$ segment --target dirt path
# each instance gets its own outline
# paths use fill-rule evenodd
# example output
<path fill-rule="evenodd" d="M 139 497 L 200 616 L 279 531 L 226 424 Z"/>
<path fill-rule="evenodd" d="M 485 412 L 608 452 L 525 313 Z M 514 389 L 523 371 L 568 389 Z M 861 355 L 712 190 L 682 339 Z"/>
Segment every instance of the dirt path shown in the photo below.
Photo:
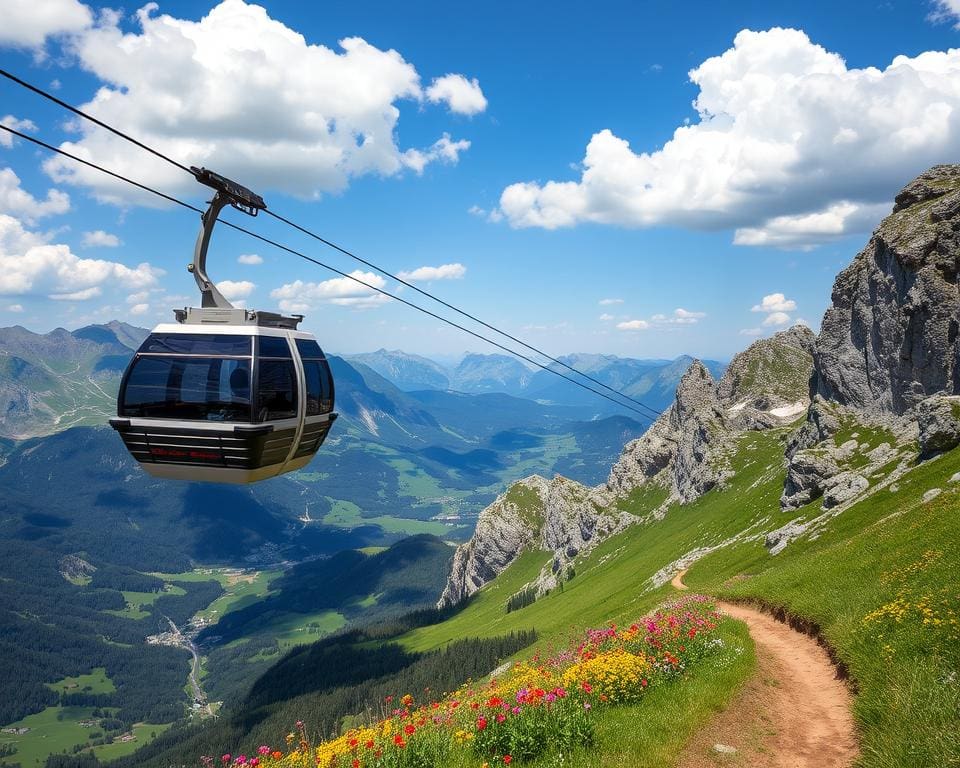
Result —
<path fill-rule="evenodd" d="M 678 764 L 679 768 L 711 768 L 715 766 L 752 766 L 768 768 L 842 768 L 852 765 L 858 754 L 855 726 L 851 713 L 852 696 L 844 683 L 838 679 L 826 651 L 813 639 L 794 630 L 770 616 L 752 608 L 720 601 L 718 606 L 723 612 L 746 623 L 756 646 L 757 670 L 728 708 L 714 717 L 686 748 Z M 677 589 L 686 590 L 681 571 L 671 582 Z"/>

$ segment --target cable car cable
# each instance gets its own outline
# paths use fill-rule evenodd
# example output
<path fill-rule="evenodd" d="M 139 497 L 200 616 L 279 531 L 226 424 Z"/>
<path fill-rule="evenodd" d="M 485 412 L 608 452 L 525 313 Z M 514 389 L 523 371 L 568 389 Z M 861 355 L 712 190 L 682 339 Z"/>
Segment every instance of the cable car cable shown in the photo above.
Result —
<path fill-rule="evenodd" d="M 510 340 L 616 395 L 645 409 L 655 416 L 659 416 L 662 412 L 574 367 L 532 345 L 460 308 L 371 262 L 281 215 L 265 209 L 267 215 L 290 226 L 348 257 L 376 271 L 484 327 Z M 196 171 L 143 143 L 124 132 L 73 106 L 41 88 L 27 82 L 0 67 L 0 75 L 86 119 L 192 175 L 196 177 Z"/>
<path fill-rule="evenodd" d="M 623 408 L 630 410 L 649 421 L 653 421 L 653 417 L 646 413 L 625 403 L 619 402 L 608 395 L 568 376 L 502 344 L 399 296 L 372 285 L 363 280 L 285 245 L 226 220 L 221 220 L 221 224 L 282 250 L 348 279 L 384 296 L 388 297 L 496 347 L 541 369 L 552 373 Z M 83 164 L 98 171 L 198 213 L 203 214 L 202 210 L 190 204 L 86 160 L 8 126 L 0 124 L 0 129 L 34 144 Z"/>

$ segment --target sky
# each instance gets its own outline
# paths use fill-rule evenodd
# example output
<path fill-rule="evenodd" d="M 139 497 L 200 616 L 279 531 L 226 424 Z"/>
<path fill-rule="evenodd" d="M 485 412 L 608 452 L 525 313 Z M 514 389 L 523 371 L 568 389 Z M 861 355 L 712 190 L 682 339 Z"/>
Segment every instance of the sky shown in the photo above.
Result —
<path fill-rule="evenodd" d="M 801 322 L 818 329 L 836 275 L 864 245 L 901 187 L 932 164 L 960 161 L 960 0 L 825 3 L 497 2 L 475 4 L 368 2 L 166 2 L 119 7 L 69 0 L 0 0 L 0 66 L 184 163 L 211 168 L 259 192 L 272 210 L 552 355 L 593 352 L 643 358 L 702 357 L 725 360 L 754 340 Z M 197 287 L 187 272 L 199 217 L 0 132 L 0 326 L 19 324 L 40 332 L 117 319 L 145 327 L 172 319 L 171 309 L 198 303 Z M 347 353 L 389 348 L 440 358 L 498 349 L 315 265 L 222 227 L 215 232 L 208 260 L 209 275 L 236 305 L 300 313 L 327 351 Z M 0 84 L 0 122 L 197 205 L 210 198 L 194 178 L 4 79 Z M 476 327 L 412 291 L 274 220 L 228 210 L 223 217 L 459 322 Z"/>

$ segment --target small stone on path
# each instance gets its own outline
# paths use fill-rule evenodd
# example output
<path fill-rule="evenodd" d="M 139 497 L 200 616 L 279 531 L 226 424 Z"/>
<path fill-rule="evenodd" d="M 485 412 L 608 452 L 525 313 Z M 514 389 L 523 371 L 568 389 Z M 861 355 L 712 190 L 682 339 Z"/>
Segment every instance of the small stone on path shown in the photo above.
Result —
<path fill-rule="evenodd" d="M 738 751 L 735 747 L 718 743 L 717 743 L 712 746 L 715 753 L 722 754 L 734 754 Z"/>

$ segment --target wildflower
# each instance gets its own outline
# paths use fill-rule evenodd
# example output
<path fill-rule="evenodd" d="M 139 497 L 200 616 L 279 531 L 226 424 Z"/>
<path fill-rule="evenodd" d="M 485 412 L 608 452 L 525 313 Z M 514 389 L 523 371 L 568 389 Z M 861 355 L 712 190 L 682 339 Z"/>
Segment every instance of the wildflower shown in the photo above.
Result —
<path fill-rule="evenodd" d="M 414 700 L 411 694 L 406 694 L 402 697 L 401 702 L 405 707 L 409 707 L 413 704 Z"/>
<path fill-rule="evenodd" d="M 269 747 L 265 745 L 261 745 L 257 750 L 259 755 L 265 755 L 269 754 L 271 750 L 270 749 Z"/>
<path fill-rule="evenodd" d="M 409 736 L 414 734 L 416 729 L 414 725 L 410 724 L 404 725 L 404 732 Z"/>
<path fill-rule="evenodd" d="M 504 763 L 509 765 L 512 761 L 512 756 L 508 754 L 503 756 L 503 761 Z"/>
<path fill-rule="evenodd" d="M 405 746 L 405 741 L 402 735 L 398 733 L 394 737 L 394 744 L 401 748 Z"/>
<path fill-rule="evenodd" d="M 232 757 L 231 754 L 227 753 L 223 755 L 222 754 L 221 761 L 223 764 L 227 764 L 231 761 Z"/>
<path fill-rule="evenodd" d="M 274 760 L 278 761 L 283 757 L 282 752 L 278 751 L 280 750 L 276 750 L 271 753 L 271 756 Z"/>
<path fill-rule="evenodd" d="M 488 722 L 486 718 L 481 716 L 477 719 L 476 723 L 477 727 L 477 730 L 483 731 L 487 726 Z"/>

